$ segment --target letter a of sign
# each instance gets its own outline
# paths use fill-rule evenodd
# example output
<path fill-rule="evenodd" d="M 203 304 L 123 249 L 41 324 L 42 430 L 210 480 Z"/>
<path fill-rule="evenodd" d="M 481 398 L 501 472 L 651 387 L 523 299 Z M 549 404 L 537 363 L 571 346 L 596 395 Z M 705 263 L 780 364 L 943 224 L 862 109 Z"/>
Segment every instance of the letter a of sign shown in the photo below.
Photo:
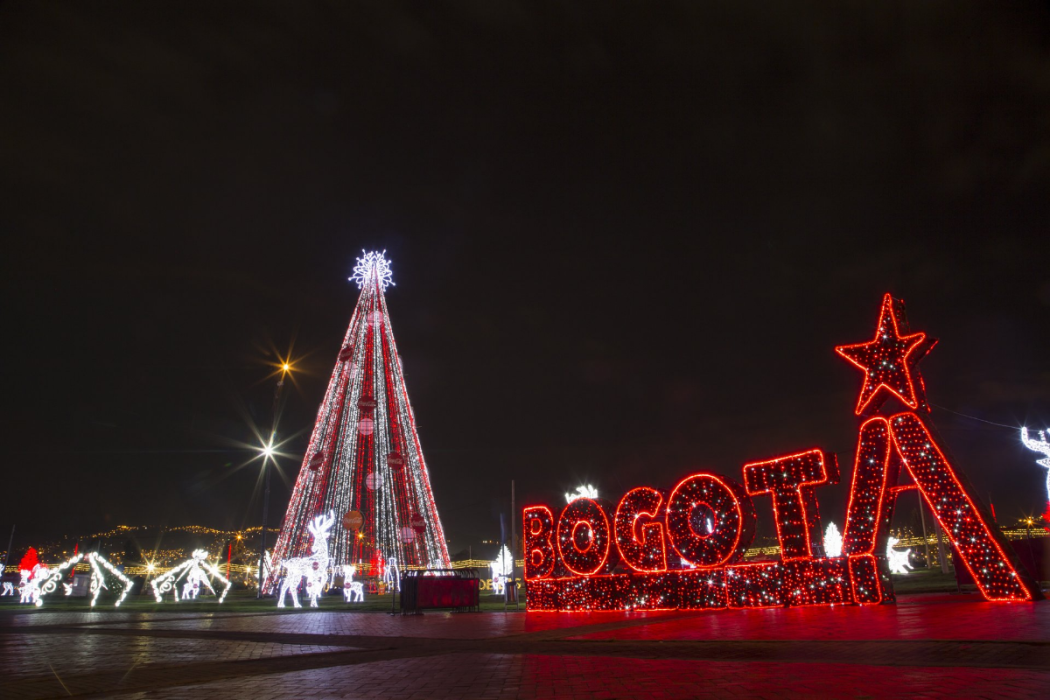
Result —
<path fill-rule="evenodd" d="M 901 468 L 906 469 L 980 590 L 987 600 L 1016 601 L 1042 599 L 1041 591 L 1019 563 L 1011 546 L 985 515 L 939 447 L 922 418 L 912 411 L 888 417 L 874 416 L 861 424 L 843 542 L 843 554 L 848 556 L 854 601 L 865 605 L 886 602 L 892 598 L 883 558 L 895 499 L 891 488 L 897 484 Z M 835 348 L 837 352 L 866 373 L 856 414 L 871 413 L 891 394 L 914 410 L 926 408 L 917 363 L 936 342 L 921 333 L 910 334 L 902 302 L 885 295 L 875 337 L 871 342 Z"/>

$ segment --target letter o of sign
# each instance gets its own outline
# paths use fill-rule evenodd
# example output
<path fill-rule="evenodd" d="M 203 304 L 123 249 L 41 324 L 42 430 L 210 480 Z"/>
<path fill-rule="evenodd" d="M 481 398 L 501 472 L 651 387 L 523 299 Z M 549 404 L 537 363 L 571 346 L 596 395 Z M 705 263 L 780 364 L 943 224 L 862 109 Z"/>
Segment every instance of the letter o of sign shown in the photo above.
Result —
<path fill-rule="evenodd" d="M 597 501 L 587 498 L 578 498 L 565 506 L 558 520 L 557 529 L 557 543 L 562 562 L 569 571 L 577 575 L 590 575 L 601 572 L 610 563 L 611 533 L 609 519 L 604 507 Z"/>
<path fill-rule="evenodd" d="M 686 478 L 677 485 L 667 501 L 667 528 L 672 545 L 682 558 L 700 567 L 712 567 L 732 562 L 742 554 L 754 539 L 756 517 L 753 504 L 743 487 L 727 478 L 701 473 Z"/>

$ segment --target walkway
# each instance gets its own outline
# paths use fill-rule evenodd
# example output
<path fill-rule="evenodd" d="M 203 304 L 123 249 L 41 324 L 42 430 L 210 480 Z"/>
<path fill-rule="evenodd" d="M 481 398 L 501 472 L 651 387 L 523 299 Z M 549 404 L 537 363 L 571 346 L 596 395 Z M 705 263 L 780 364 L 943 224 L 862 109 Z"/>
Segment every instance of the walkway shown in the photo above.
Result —
<path fill-rule="evenodd" d="M 989 604 L 973 596 L 906 596 L 897 606 L 816 608 L 650 614 L 442 614 L 400 618 L 382 614 L 310 611 L 288 614 L 156 614 L 119 612 L 7 614 L 0 617 L 0 697 L 39 698 L 78 695 L 127 698 L 246 697 L 255 700 L 290 697 L 357 698 L 638 698 L 646 700 L 703 697 L 985 697 L 1008 698 L 1050 697 L 1050 604 Z"/>

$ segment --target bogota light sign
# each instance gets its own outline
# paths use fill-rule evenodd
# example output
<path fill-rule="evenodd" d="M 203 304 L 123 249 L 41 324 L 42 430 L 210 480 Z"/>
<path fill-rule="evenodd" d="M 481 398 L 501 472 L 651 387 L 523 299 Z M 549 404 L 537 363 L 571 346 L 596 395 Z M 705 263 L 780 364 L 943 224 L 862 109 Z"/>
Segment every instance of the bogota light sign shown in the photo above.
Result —
<path fill-rule="evenodd" d="M 599 498 L 581 497 L 570 501 L 557 516 L 544 504 L 524 508 L 526 602 L 530 611 L 630 610 L 748 608 L 794 605 L 876 604 L 894 601 L 885 553 L 896 495 L 901 468 L 907 471 L 986 600 L 1029 601 L 1043 597 L 1007 543 L 944 454 L 920 413 L 928 411 L 917 364 L 937 342 L 923 334 L 909 332 L 903 303 L 886 294 L 873 340 L 835 348 L 837 353 L 865 372 L 864 381 L 855 413 L 865 419 L 860 428 L 840 557 L 823 557 L 816 486 L 838 483 L 839 469 L 835 456 L 817 448 L 743 465 L 742 482 L 705 472 L 688 475 L 669 492 L 646 486 L 630 489 L 615 506 Z M 742 557 L 755 535 L 756 511 L 751 497 L 770 494 L 782 554 L 780 561 L 741 563 Z M 911 410 L 887 416 L 876 413 L 891 395 Z"/>

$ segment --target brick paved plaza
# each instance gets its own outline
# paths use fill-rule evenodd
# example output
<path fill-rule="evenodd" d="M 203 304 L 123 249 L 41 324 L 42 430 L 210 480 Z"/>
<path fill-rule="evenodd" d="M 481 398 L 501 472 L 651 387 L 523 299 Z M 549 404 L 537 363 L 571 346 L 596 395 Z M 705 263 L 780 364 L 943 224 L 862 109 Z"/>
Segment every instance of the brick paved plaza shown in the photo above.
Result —
<path fill-rule="evenodd" d="M 0 615 L 1 698 L 39 698 L 75 695 L 130 698 L 324 697 L 355 698 L 642 698 L 649 700 L 702 697 L 1050 697 L 1050 604 L 990 604 L 973 595 L 902 596 L 897 606 L 775 609 L 750 611 L 574 614 L 513 613 L 445 614 L 405 617 L 363 612 L 229 613 L 35 612 Z"/>

